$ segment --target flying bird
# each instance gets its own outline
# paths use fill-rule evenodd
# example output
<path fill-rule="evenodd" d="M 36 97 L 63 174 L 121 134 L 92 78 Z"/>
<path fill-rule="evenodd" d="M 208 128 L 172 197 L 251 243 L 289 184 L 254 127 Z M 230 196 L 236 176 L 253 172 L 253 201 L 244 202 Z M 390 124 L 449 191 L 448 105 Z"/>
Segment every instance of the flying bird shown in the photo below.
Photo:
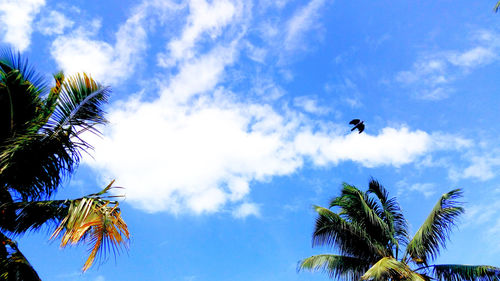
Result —
<path fill-rule="evenodd" d="M 364 121 L 362 121 L 359 119 L 354 119 L 352 120 L 348 123 L 355 126 L 350 130 L 353 131 L 356 129 L 358 129 L 360 135 L 364 130 L 365 128 Z"/>

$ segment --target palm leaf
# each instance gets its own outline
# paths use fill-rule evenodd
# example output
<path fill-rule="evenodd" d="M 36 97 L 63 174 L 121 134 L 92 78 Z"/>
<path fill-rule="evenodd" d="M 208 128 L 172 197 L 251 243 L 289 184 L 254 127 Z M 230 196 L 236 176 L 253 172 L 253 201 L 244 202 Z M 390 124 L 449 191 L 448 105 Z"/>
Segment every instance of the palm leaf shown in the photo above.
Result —
<path fill-rule="evenodd" d="M 0 281 L 41 281 L 37 273 L 22 253 L 18 248 L 16 242 L 8 238 L 4 234 L 0 233 Z"/>
<path fill-rule="evenodd" d="M 5 183 L 10 188 L 19 192 L 23 199 L 37 199 L 50 196 L 64 177 L 70 175 L 79 162 L 81 152 L 93 148 L 80 137 L 81 133 L 88 131 L 99 133 L 95 126 L 106 122 L 102 108 L 107 99 L 109 92 L 109 88 L 101 86 L 85 74 L 66 79 L 61 72 L 54 76 L 56 83 L 45 100 L 40 101 L 38 92 L 16 96 L 25 97 L 26 101 L 17 101 L 13 104 L 29 104 L 27 108 L 17 110 L 23 118 L 21 124 L 32 124 L 27 128 L 17 128 L 15 136 L 5 140 L 3 146 L 0 139 L 0 183 Z M 7 98 L 2 99 L 2 85 L 0 85 L 0 107 L 7 107 L 8 102 Z M 27 88 L 18 89 L 9 85 L 8 89 L 23 93 L 27 92 Z M 10 122 L 2 122 L 4 127 L 11 126 Z M 18 77 L 19 82 L 16 84 L 22 84 L 24 80 Z M 14 125 L 21 122 L 16 121 Z"/>
<path fill-rule="evenodd" d="M 60 222 L 67 214 L 71 200 L 50 200 L 48 201 L 39 201 L 29 202 L 25 201 L 21 202 L 15 202 L 5 203 L 0 205 L 0 213 L 7 215 L 0 218 L 0 229 L 16 234 L 20 234 L 32 230 L 38 230 L 43 226 L 47 226 L 47 222 Z"/>
<path fill-rule="evenodd" d="M 419 263 L 427 264 L 428 260 L 434 259 L 439 253 L 440 247 L 445 247 L 446 240 L 459 215 L 461 215 L 464 211 L 462 207 L 460 207 L 461 203 L 454 200 L 461 197 L 462 193 L 460 189 L 455 189 L 443 195 L 437 203 L 423 224 L 418 230 L 413 238 L 408 244 L 405 257 L 410 257 L 414 262 Z"/>
<path fill-rule="evenodd" d="M 395 197 L 389 198 L 389 195 L 387 191 L 377 180 L 371 179 L 369 183 L 369 188 L 367 193 L 375 194 L 381 203 L 383 209 L 383 213 L 382 218 L 386 223 L 390 230 L 393 244 L 396 246 L 396 256 L 399 249 L 400 244 L 406 245 L 409 241 L 408 234 L 408 226 L 407 222 L 397 201 Z"/>
<path fill-rule="evenodd" d="M 327 272 L 331 278 L 336 278 L 348 281 L 358 281 L 370 266 L 369 262 L 364 260 L 352 257 L 335 255 L 326 254 L 322 255 L 318 255 L 307 258 L 299 262 L 298 270 L 321 271 Z"/>
<path fill-rule="evenodd" d="M 384 245 L 388 242 L 392 240 L 392 238 L 389 227 L 385 221 L 380 217 L 383 215 L 383 211 L 379 205 L 370 197 L 355 187 L 344 183 L 341 193 L 341 196 L 333 199 L 330 204 L 330 207 L 340 207 L 339 215 L 365 229 L 370 235 L 374 239 L 379 243 Z"/>
<path fill-rule="evenodd" d="M 500 8 L 500 1 L 498 1 L 495 6 L 493 10 L 495 11 L 493 12 L 498 12 L 498 11 Z"/>
<path fill-rule="evenodd" d="M 84 73 L 82 75 L 78 74 L 65 80 L 62 86 L 63 89 L 60 95 L 58 103 L 50 120 L 45 128 L 50 134 L 56 134 L 61 130 L 72 127 L 72 136 L 77 136 L 82 132 L 89 130 L 95 133 L 99 133 L 94 126 L 98 125 L 102 125 L 107 122 L 104 117 L 104 113 L 102 107 L 107 101 L 110 92 L 110 88 L 101 86 L 89 76 Z"/>
<path fill-rule="evenodd" d="M 438 280 L 447 281 L 496 281 L 500 280 L 500 268 L 491 266 L 481 265 L 465 265 L 448 264 L 444 265 L 437 265 L 433 266 L 433 272 Z"/>
<path fill-rule="evenodd" d="M 126 248 L 129 237 L 128 227 L 121 217 L 120 210 L 116 201 L 103 200 L 101 195 L 105 192 L 110 189 L 113 182 L 111 182 L 103 191 L 80 199 L 71 201 L 67 215 L 61 222 L 59 226 L 52 235 L 51 239 L 56 237 L 62 234 L 61 247 L 77 244 L 83 242 L 90 244 L 90 253 L 84 265 L 82 270 L 85 271 L 92 265 L 96 258 L 104 257 L 110 249 L 115 253 L 122 247 Z"/>
<path fill-rule="evenodd" d="M 364 229 L 358 225 L 345 220 L 337 214 L 323 207 L 315 206 L 315 210 L 319 215 L 316 221 L 315 229 L 313 235 L 313 246 L 324 245 L 328 245 L 334 247 L 339 250 L 342 255 L 354 256 L 369 260 L 373 260 L 382 257 L 386 254 L 386 251 L 382 245 L 376 243 Z"/>
<path fill-rule="evenodd" d="M 414 275 L 412 271 L 406 264 L 395 259 L 391 257 L 385 257 L 381 259 L 370 268 L 366 272 L 361 278 L 363 280 L 379 281 L 394 280 L 413 280 L 419 277 L 418 275 Z"/>

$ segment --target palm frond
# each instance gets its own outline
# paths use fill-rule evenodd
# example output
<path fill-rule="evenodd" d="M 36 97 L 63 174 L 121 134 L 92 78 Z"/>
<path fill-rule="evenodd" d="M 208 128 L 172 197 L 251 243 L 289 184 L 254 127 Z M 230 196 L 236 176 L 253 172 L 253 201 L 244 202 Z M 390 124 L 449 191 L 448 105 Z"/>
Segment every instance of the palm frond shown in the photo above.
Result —
<path fill-rule="evenodd" d="M 50 120 L 45 128 L 49 134 L 56 134 L 61 130 L 71 128 L 72 136 L 77 136 L 82 132 L 89 130 L 95 133 L 99 133 L 95 126 L 107 123 L 104 117 L 104 112 L 102 106 L 107 102 L 110 91 L 110 87 L 103 87 L 86 74 L 84 72 L 82 75 L 78 74 L 65 80 L 62 86 L 63 89 L 59 97 L 59 101 Z"/>
<path fill-rule="evenodd" d="M 10 239 L 6 236 L 0 232 L 0 281 L 41 281 L 37 273 L 19 249 L 16 242 Z"/>
<path fill-rule="evenodd" d="M 61 134 L 56 138 L 46 138 L 45 136 L 35 133 L 16 136 L 0 155 L 0 181 L 6 183 L 7 187 L 14 190 L 20 194 L 25 201 L 29 199 L 37 200 L 43 197 L 49 197 L 58 186 L 64 177 L 70 175 L 74 170 L 79 159 L 78 151 L 74 147 L 68 133 Z"/>
<path fill-rule="evenodd" d="M 323 207 L 315 206 L 315 210 L 319 215 L 317 219 L 313 235 L 313 247 L 326 245 L 331 246 L 339 250 L 342 255 L 354 256 L 369 260 L 375 260 L 386 255 L 386 249 L 375 241 L 372 238 L 361 226 L 351 223 L 345 220 L 337 214 Z"/>
<path fill-rule="evenodd" d="M 110 249 L 115 253 L 120 250 L 120 247 L 128 247 L 129 232 L 126 224 L 121 217 L 118 201 L 103 200 L 100 192 L 80 199 L 71 201 L 67 215 L 61 222 L 59 226 L 52 235 L 51 239 L 56 237 L 62 234 L 61 247 L 85 242 L 91 245 L 89 256 L 81 270 L 85 271 L 92 265 L 96 258 L 104 257 Z M 113 181 L 103 190 L 105 192 L 110 189 Z"/>
<path fill-rule="evenodd" d="M 28 59 L 23 57 L 19 52 L 15 52 L 10 49 L 2 49 L 0 52 L 0 72 L 8 73 L 14 70 L 19 71 L 25 81 L 29 81 L 41 92 L 43 92 L 47 86 L 47 84 L 43 76 L 36 72 L 34 67 L 29 63 Z"/>
<path fill-rule="evenodd" d="M 47 201 L 28 201 L 4 203 L 0 205 L 0 228 L 5 231 L 15 234 L 21 234 L 31 230 L 38 230 L 43 226 L 48 226 L 47 222 L 60 222 L 67 214 L 71 200 L 49 200 Z"/>
<path fill-rule="evenodd" d="M 370 266 L 369 262 L 361 259 L 345 256 L 325 254 L 321 255 L 314 255 L 299 262 L 298 271 L 304 270 L 315 271 L 320 271 L 327 272 L 331 278 L 339 279 L 347 281 L 358 281 Z"/>
<path fill-rule="evenodd" d="M 438 280 L 445 281 L 496 281 L 500 280 L 500 268 L 491 266 L 481 265 L 471 265 L 449 264 L 444 265 L 433 265 L 433 273 Z"/>
<path fill-rule="evenodd" d="M 412 273 L 411 269 L 405 264 L 391 257 L 385 257 L 381 259 L 370 268 L 366 272 L 361 278 L 363 280 L 377 281 L 396 280 L 411 280 L 416 277 Z"/>
<path fill-rule="evenodd" d="M 369 183 L 369 188 L 367 193 L 375 194 L 381 203 L 383 209 L 383 213 L 382 218 L 386 223 L 390 229 L 391 235 L 394 239 L 393 242 L 397 248 L 396 252 L 398 251 L 400 244 L 406 245 L 409 241 L 408 234 L 408 225 L 406 219 L 405 219 L 400 206 L 395 197 L 389 198 L 389 194 L 385 188 L 377 181 L 372 178 Z"/>
<path fill-rule="evenodd" d="M 27 129 L 17 130 L 15 135 L 5 141 L 3 146 L 0 139 L 0 182 L 7 183 L 8 187 L 16 191 L 25 199 L 37 199 L 50 196 L 60 183 L 63 178 L 73 173 L 80 160 L 81 152 L 92 148 L 88 143 L 81 139 L 80 134 L 86 131 L 98 132 L 95 126 L 106 122 L 103 116 L 102 106 L 107 100 L 109 88 L 101 86 L 85 74 L 66 79 L 61 72 L 54 76 L 56 84 L 51 90 L 47 98 L 43 101 L 38 98 L 38 93 L 19 95 L 21 97 L 35 97 L 24 101 L 17 101 L 13 104 L 27 104 L 31 107 L 15 111 L 24 113 L 19 115 L 24 117 L 22 124 L 32 124 Z M 0 85 L 0 108 L 7 107 L 8 99 L 2 99 L 2 85 Z M 4 127 L 11 126 L 10 122 L 2 122 Z"/>
<path fill-rule="evenodd" d="M 408 244 L 405 257 L 410 257 L 414 262 L 426 264 L 430 260 L 434 259 L 439 253 L 440 247 L 445 247 L 448 236 L 452 228 L 455 224 L 456 219 L 464 212 L 460 202 L 455 200 L 463 195 L 460 189 L 455 189 L 443 195 L 437 203 L 423 224 L 418 230 L 413 238 Z"/>
<path fill-rule="evenodd" d="M 498 1 L 495 6 L 493 10 L 495 11 L 493 12 L 498 12 L 498 11 L 500 8 L 500 1 Z"/>
<path fill-rule="evenodd" d="M 333 199 L 330 204 L 330 207 L 340 207 L 339 215 L 348 220 L 366 229 L 367 232 L 370 233 L 371 237 L 381 244 L 385 244 L 392 239 L 389 227 L 385 221 L 380 216 L 384 214 L 382 208 L 371 198 L 366 194 L 355 187 L 344 183 L 341 193 L 341 196 Z"/>

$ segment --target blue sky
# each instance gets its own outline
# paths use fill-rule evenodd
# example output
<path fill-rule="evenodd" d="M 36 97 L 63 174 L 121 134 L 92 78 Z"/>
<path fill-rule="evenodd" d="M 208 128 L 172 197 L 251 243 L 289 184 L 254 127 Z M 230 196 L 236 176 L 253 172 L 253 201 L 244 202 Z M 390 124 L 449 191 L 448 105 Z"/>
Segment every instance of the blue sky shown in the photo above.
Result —
<path fill-rule="evenodd" d="M 48 242 L 48 231 L 27 235 L 20 240 L 20 246 L 44 280 L 85 280 L 89 281 L 144 280 L 196 281 L 201 280 L 329 280 L 321 273 L 295 272 L 298 260 L 331 249 L 311 249 L 311 237 L 314 221 L 313 204 L 324 205 L 339 192 L 342 181 L 365 188 L 371 176 L 377 179 L 400 201 L 414 233 L 441 194 L 455 188 L 463 188 L 466 212 L 437 262 L 500 265 L 500 188 L 498 184 L 500 163 L 499 86 L 496 80 L 500 63 L 500 16 L 491 12 L 495 1 L 285 1 L 190 0 L 98 1 L 1 0 L 0 5 L 0 33 L 4 45 L 20 50 L 47 77 L 61 68 L 67 74 L 85 71 L 114 90 L 107 110 L 110 123 L 103 131 L 103 138 L 87 137 L 96 146 L 92 157 L 85 157 L 77 174 L 61 188 L 57 198 L 78 197 L 98 190 L 115 177 L 127 196 L 121 206 L 132 235 L 129 251 L 92 268 L 85 274 L 79 273 L 87 252 L 84 246 L 60 250 L 57 242 Z M 366 132 L 350 134 L 348 123 L 353 118 L 365 119 Z"/>

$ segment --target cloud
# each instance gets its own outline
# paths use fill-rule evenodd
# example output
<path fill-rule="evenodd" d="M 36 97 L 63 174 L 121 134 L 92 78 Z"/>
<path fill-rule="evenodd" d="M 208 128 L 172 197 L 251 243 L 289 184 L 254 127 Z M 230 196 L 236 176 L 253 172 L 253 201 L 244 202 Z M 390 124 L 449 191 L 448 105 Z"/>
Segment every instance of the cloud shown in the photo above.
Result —
<path fill-rule="evenodd" d="M 127 79 L 138 62 L 141 52 L 145 50 L 147 35 L 144 25 L 148 14 L 148 9 L 152 8 L 147 3 L 136 7 L 132 14 L 127 20 L 118 30 L 115 34 L 115 41 L 114 45 L 104 41 L 94 39 L 93 36 L 100 27 L 100 21 L 94 21 L 90 26 L 85 28 L 81 27 L 69 34 L 59 36 L 52 42 L 51 54 L 59 67 L 69 74 L 80 72 L 86 72 L 91 73 L 94 78 L 100 81 L 111 84 L 117 84 L 123 79 Z"/>
<path fill-rule="evenodd" d="M 212 40 L 221 35 L 223 28 L 229 24 L 236 17 L 240 15 L 242 11 L 242 2 L 233 2 L 226 0 L 217 0 L 210 3 L 204 0 L 189 0 L 189 7 L 190 13 L 187 19 L 187 23 L 184 28 L 179 39 L 171 40 L 168 44 L 168 53 L 159 56 L 159 62 L 161 66 L 168 67 L 174 66 L 180 60 L 188 60 L 194 57 L 194 49 L 201 36 L 205 34 Z"/>
<path fill-rule="evenodd" d="M 236 218 L 258 212 L 244 202 L 250 192 L 252 181 L 267 181 L 276 176 L 292 174 L 302 167 L 309 158 L 315 166 L 335 165 L 345 161 L 353 161 L 367 167 L 386 165 L 400 166 L 409 163 L 430 152 L 437 146 L 435 136 L 421 131 L 413 131 L 408 128 L 385 128 L 377 135 L 358 134 L 340 135 L 334 131 L 313 131 L 299 112 L 286 111 L 281 114 L 270 105 L 238 100 L 227 90 L 211 85 L 217 89 L 203 95 L 198 95 L 187 104 L 181 99 L 173 98 L 177 94 L 169 90 L 163 91 L 161 98 L 148 102 L 142 101 L 137 97 L 119 105 L 114 105 L 109 115 L 111 123 L 105 130 L 103 139 L 91 141 L 95 146 L 95 162 L 86 162 L 101 174 L 118 179 L 118 184 L 126 187 L 127 202 L 148 212 L 193 213 L 197 214 L 217 212 L 227 207 L 234 209 Z M 197 77 L 195 72 L 191 78 L 194 82 Z"/>
<path fill-rule="evenodd" d="M 500 155 L 497 153 L 489 153 L 486 155 L 475 155 L 470 157 L 469 160 L 470 164 L 459 172 L 457 168 L 452 169 L 450 173 L 450 177 L 455 180 L 462 179 L 466 179 L 470 178 L 475 179 L 482 181 L 486 181 L 492 179 L 497 176 L 496 172 L 500 166 Z"/>
<path fill-rule="evenodd" d="M 308 131 L 297 134 L 294 145 L 301 154 L 309 156 L 313 161 L 317 165 L 337 164 L 342 161 L 354 161 L 366 167 L 373 167 L 383 165 L 392 165 L 397 167 L 412 162 L 418 157 L 431 150 L 433 141 L 431 135 L 419 130 L 415 131 L 411 131 L 406 126 L 399 129 L 393 128 L 384 128 L 378 135 L 360 134 L 337 135 L 330 133 L 315 133 Z"/>
<path fill-rule="evenodd" d="M 11 45 L 15 48 L 22 52 L 30 45 L 31 39 L 31 34 L 33 30 L 32 23 L 38 13 L 45 4 L 45 0 L 26 0 L 22 1 L 16 0 L 7 0 L 0 2 L 0 34 L 2 34 L 3 39 L 2 41 Z"/>
<path fill-rule="evenodd" d="M 260 216 L 259 206 L 253 203 L 242 203 L 237 209 L 233 211 L 233 216 L 236 218 L 243 218 L 247 217 L 251 215 L 258 216 Z"/>
<path fill-rule="evenodd" d="M 475 47 L 464 50 L 454 50 L 442 51 L 420 57 L 413 65 L 411 69 L 399 72 L 395 77 L 395 81 L 406 87 L 413 89 L 416 98 L 427 100 L 439 100 L 447 98 L 453 91 L 453 82 L 459 78 L 466 75 L 475 68 L 490 64 L 498 60 L 497 54 L 500 50 L 500 42 L 492 32 L 486 31 L 480 31 L 473 35 Z"/>
<path fill-rule="evenodd" d="M 47 35 L 59 35 L 64 33 L 66 28 L 71 28 L 74 24 L 74 22 L 66 17 L 62 13 L 55 11 L 50 11 L 50 13 L 46 14 L 42 17 L 38 23 L 37 28 L 42 34 Z"/>
<path fill-rule="evenodd" d="M 323 106 L 318 105 L 318 104 L 317 100 L 311 97 L 301 96 L 299 97 L 294 98 L 294 105 L 302 109 L 306 112 L 314 114 L 323 115 L 328 113 L 331 111 L 330 108 Z"/>
<path fill-rule="evenodd" d="M 292 18 L 287 22 L 286 27 L 286 33 L 284 42 L 285 44 L 285 48 L 289 50 L 296 49 L 303 43 L 301 40 L 303 35 L 312 29 L 318 24 L 317 20 L 319 16 L 319 12 L 323 5 L 325 4 L 325 0 L 311 0 L 306 6 L 296 11 Z"/>
<path fill-rule="evenodd" d="M 488 194 L 489 198 L 479 205 L 475 205 L 467 206 L 466 211 L 464 215 L 464 223 L 465 227 L 472 227 L 475 229 L 486 229 L 482 234 L 482 238 L 492 245 L 499 245 L 500 239 L 500 202 L 499 197 L 500 193 L 493 191 Z M 500 248 L 497 246 L 494 250 L 498 251 Z"/>
<path fill-rule="evenodd" d="M 405 181 L 401 181 L 396 184 L 399 187 L 398 192 L 398 197 L 400 196 L 408 193 L 408 191 L 412 192 L 412 191 L 421 193 L 424 197 L 428 198 L 435 194 L 436 192 L 436 188 L 435 184 L 431 183 L 417 183 L 410 185 L 406 182 Z"/>

